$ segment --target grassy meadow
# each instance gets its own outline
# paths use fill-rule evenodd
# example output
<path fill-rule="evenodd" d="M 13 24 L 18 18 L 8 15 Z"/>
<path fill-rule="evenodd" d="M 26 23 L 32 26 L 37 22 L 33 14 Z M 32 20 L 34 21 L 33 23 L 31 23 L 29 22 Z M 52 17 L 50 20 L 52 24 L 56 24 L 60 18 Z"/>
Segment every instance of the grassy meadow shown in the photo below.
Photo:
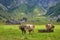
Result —
<path fill-rule="evenodd" d="M 54 32 L 50 33 L 38 33 L 38 29 L 45 29 L 45 25 L 35 25 L 35 28 L 34 31 L 35 29 L 34 33 L 30 34 L 29 33 L 23 34 L 22 35 L 21 29 L 20 31 L 18 26 L 20 25 L 0 25 L 0 40 L 60 40 L 60 25 L 55 25 L 55 27 Z"/>

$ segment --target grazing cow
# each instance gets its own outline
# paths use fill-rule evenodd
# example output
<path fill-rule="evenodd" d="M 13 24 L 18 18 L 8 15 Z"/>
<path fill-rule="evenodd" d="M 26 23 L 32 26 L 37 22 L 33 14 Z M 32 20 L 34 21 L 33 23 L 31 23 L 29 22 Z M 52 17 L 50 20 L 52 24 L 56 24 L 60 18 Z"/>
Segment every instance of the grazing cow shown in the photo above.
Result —
<path fill-rule="evenodd" d="M 46 29 L 47 31 L 54 30 L 54 28 L 55 26 L 51 24 L 47 24 L 46 27 Z"/>
<path fill-rule="evenodd" d="M 40 30 L 39 28 L 38 32 L 53 32 L 54 30 L 54 28 L 55 26 L 51 24 L 47 24 L 46 27 L 46 29 L 45 29 Z"/>
<path fill-rule="evenodd" d="M 31 24 L 27 24 L 19 26 L 19 29 L 21 29 L 22 33 L 26 33 L 27 32 L 32 33 L 30 32 L 34 31 L 35 26 Z"/>

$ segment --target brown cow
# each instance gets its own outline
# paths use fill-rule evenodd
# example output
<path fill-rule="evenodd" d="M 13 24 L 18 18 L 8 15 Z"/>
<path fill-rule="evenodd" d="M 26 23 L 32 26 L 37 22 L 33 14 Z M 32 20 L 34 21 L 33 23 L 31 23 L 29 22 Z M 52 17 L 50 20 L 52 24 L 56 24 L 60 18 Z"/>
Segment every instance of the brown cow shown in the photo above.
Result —
<path fill-rule="evenodd" d="M 35 26 L 31 24 L 27 24 L 19 26 L 19 29 L 21 29 L 22 33 L 26 33 L 27 32 L 32 33 L 30 32 L 34 31 Z"/>
<path fill-rule="evenodd" d="M 39 28 L 38 32 L 54 32 L 54 28 L 55 26 L 49 23 L 50 24 L 46 24 L 46 29 L 42 29 L 41 31 Z"/>
<path fill-rule="evenodd" d="M 47 24 L 46 27 L 47 32 L 48 31 L 53 30 L 55 26 L 51 24 Z"/>

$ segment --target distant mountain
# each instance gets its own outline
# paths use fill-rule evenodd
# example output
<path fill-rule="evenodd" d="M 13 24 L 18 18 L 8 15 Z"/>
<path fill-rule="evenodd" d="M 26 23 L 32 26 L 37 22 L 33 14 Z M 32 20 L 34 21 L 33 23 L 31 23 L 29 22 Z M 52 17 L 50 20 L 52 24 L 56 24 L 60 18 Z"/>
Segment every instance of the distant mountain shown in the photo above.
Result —
<path fill-rule="evenodd" d="M 60 0 L 40 0 L 39 3 L 40 5 L 41 3 L 41 6 L 47 10 L 48 9 L 52 6 L 56 5 Z"/>
<path fill-rule="evenodd" d="M 32 19 L 33 17 L 40 17 L 41 15 L 45 15 L 47 11 L 47 15 L 49 15 L 52 14 L 53 11 L 56 15 L 57 11 L 55 11 L 56 8 L 58 11 L 59 9 L 57 9 L 57 8 L 59 8 L 60 6 L 56 4 L 60 2 L 60 0 L 0 0 L 0 20 L 3 20 L 5 21 L 11 19 L 17 20 L 21 18 L 26 17 L 29 18 L 30 16 Z M 55 5 L 57 5 L 56 7 Z M 58 6 L 58 7 L 57 6 Z M 55 13 L 56 12 L 56 13 Z M 58 14 L 59 14 L 59 13 Z"/>
<path fill-rule="evenodd" d="M 30 17 L 43 15 L 45 14 L 45 10 L 41 7 L 42 6 L 36 5 L 32 7 L 27 6 L 27 4 L 23 4 L 13 10 L 8 9 L 8 8 L 1 4 L 0 5 L 0 17 L 2 20 L 5 19 L 5 20 L 12 19 L 17 20 L 24 17 L 28 17 L 29 18 Z M 2 19 L 2 18 L 3 18 L 4 19 Z"/>
<path fill-rule="evenodd" d="M 15 8 L 24 3 L 28 5 L 30 7 L 32 7 L 38 4 L 43 7 L 43 8 L 47 10 L 49 7 L 56 5 L 56 2 L 57 4 L 60 0 L 0 0 L 0 3 L 7 7 L 8 8 L 12 9 Z"/>
<path fill-rule="evenodd" d="M 54 6 L 49 8 L 49 10 L 48 10 L 46 15 L 52 17 L 56 17 L 60 15 L 60 3 L 58 3 L 58 4 Z"/>
<path fill-rule="evenodd" d="M 53 20 L 54 21 L 55 19 L 56 22 L 60 22 L 60 2 L 58 3 L 54 6 L 50 7 L 47 12 L 46 15 L 47 16 L 49 17 L 49 20 Z"/>
<path fill-rule="evenodd" d="M 3 11 L 8 11 L 8 10 L 4 5 L 0 4 L 0 9 L 5 10 Z"/>

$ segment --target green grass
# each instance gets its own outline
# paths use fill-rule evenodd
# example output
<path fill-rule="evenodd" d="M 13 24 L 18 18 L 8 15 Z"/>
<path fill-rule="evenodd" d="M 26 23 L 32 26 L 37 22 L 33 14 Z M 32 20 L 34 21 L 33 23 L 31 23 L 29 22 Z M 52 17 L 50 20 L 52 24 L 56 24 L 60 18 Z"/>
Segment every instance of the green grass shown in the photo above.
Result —
<path fill-rule="evenodd" d="M 20 25 L 0 25 L 0 40 L 60 40 L 60 25 L 55 25 L 55 28 L 53 33 L 38 33 L 38 29 L 45 29 L 45 25 L 35 25 L 35 29 L 34 33 L 30 34 L 28 34 L 28 33 L 23 35 L 21 32 L 21 30 L 19 30 L 18 26 Z"/>

